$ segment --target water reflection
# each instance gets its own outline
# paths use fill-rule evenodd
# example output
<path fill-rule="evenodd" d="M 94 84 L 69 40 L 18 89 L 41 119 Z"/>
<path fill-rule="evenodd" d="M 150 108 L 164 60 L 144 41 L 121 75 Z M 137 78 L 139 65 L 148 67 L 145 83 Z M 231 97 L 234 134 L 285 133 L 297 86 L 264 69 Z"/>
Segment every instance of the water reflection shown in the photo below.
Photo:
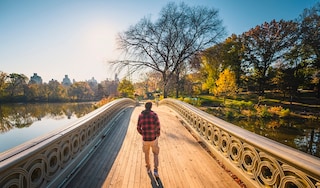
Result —
<path fill-rule="evenodd" d="M 94 110 L 92 104 L 92 103 L 43 103 L 39 104 L 0 104 L 0 133 L 4 133 L 9 131 L 15 128 L 23 128 L 31 126 L 35 121 L 41 121 L 44 117 L 53 119 L 57 120 L 66 118 L 70 119 L 74 114 L 78 118 L 83 116 L 88 113 Z"/>
<path fill-rule="evenodd" d="M 259 119 L 247 118 L 240 119 L 224 118 L 229 122 L 230 122 L 251 132 L 258 134 L 276 141 L 309 154 L 320 157 L 320 129 L 318 121 L 302 119 Z"/>
<path fill-rule="evenodd" d="M 7 150 L 19 145 L 30 140 L 43 135 L 56 129 L 64 127 L 71 123 L 77 119 L 94 110 L 93 103 L 43 103 L 39 104 L 4 104 L 0 105 L 0 153 Z"/>

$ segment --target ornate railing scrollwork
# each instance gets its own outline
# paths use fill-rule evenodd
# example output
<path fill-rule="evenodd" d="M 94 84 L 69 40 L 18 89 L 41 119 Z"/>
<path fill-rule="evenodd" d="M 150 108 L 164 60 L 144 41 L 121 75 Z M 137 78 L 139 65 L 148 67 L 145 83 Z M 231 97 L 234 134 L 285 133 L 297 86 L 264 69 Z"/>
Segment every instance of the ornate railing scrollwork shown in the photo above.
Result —
<path fill-rule="evenodd" d="M 185 121 L 189 129 L 196 135 L 216 157 L 221 162 L 234 174 L 238 176 L 248 187 L 274 187 L 289 188 L 293 187 L 304 188 L 320 188 L 320 159 L 289 147 L 264 137 L 255 134 L 245 130 L 230 123 L 224 121 L 198 109 L 193 106 L 178 100 L 172 99 L 165 99 L 160 101 L 160 105 L 167 105 L 179 114 L 181 118 Z"/>
<path fill-rule="evenodd" d="M 101 139 L 106 129 L 108 129 L 113 119 L 118 114 L 127 107 L 136 105 L 135 101 L 128 99 L 119 99 L 109 103 L 86 115 L 79 119 L 74 123 L 64 128 L 48 134 L 44 136 L 30 141 L 0 154 L 0 187 L 4 188 L 11 187 L 58 187 L 72 171 L 90 152 Z"/>

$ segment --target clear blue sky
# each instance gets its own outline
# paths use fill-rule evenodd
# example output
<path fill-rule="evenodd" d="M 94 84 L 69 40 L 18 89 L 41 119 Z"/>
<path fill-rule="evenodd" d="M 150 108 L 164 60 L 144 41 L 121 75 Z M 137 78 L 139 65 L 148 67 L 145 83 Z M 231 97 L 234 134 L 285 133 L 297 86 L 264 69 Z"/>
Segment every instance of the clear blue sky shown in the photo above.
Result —
<path fill-rule="evenodd" d="M 118 32 L 125 31 L 130 25 L 134 25 L 142 18 L 149 15 L 156 19 L 161 8 L 171 0 L 0 0 L 0 71 L 10 74 L 15 73 L 24 74 L 29 78 L 35 73 L 42 77 L 43 81 L 47 82 L 52 79 L 61 81 L 66 74 L 72 79 L 79 81 L 89 80 L 93 77 L 99 82 L 108 78 L 113 80 L 114 74 L 107 65 L 106 61 L 117 58 L 117 52 L 115 42 L 115 37 Z M 268 22 L 274 19 L 292 20 L 298 17 L 305 8 L 311 8 L 318 0 L 185 0 L 184 2 L 190 5 L 201 5 L 215 8 L 219 10 L 219 17 L 223 20 L 223 24 L 227 29 L 229 37 L 232 33 L 240 34 L 266 21 Z"/>

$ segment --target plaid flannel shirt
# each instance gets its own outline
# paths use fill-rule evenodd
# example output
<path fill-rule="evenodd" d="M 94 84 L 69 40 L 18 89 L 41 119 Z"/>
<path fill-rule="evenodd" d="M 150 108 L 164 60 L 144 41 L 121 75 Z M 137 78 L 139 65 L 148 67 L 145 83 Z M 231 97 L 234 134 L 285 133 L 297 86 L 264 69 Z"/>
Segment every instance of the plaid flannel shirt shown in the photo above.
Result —
<path fill-rule="evenodd" d="M 159 119 L 156 113 L 150 110 L 144 110 L 139 116 L 137 126 L 137 130 L 142 136 L 144 141 L 152 141 L 156 139 L 156 138 L 160 136 L 160 124 Z"/>

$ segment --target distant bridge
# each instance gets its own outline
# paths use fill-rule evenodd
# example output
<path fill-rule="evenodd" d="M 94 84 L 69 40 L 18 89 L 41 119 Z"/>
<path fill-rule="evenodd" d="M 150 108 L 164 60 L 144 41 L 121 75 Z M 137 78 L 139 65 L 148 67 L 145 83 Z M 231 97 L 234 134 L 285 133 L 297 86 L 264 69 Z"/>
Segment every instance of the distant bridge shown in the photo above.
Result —
<path fill-rule="evenodd" d="M 153 106 L 153 110 L 158 113 L 161 121 L 160 152 L 160 178 L 158 182 L 145 172 L 143 155 L 141 148 L 141 138 L 135 128 L 138 115 L 144 106 L 136 106 L 136 102 L 130 99 L 118 99 L 86 115 L 67 127 L 40 137 L 0 154 L 0 187 L 139 187 L 230 187 L 241 186 L 241 182 L 248 187 L 303 187 L 320 188 L 320 159 L 240 128 L 206 113 L 186 103 L 172 99 L 165 99 L 160 102 L 160 107 Z"/>

